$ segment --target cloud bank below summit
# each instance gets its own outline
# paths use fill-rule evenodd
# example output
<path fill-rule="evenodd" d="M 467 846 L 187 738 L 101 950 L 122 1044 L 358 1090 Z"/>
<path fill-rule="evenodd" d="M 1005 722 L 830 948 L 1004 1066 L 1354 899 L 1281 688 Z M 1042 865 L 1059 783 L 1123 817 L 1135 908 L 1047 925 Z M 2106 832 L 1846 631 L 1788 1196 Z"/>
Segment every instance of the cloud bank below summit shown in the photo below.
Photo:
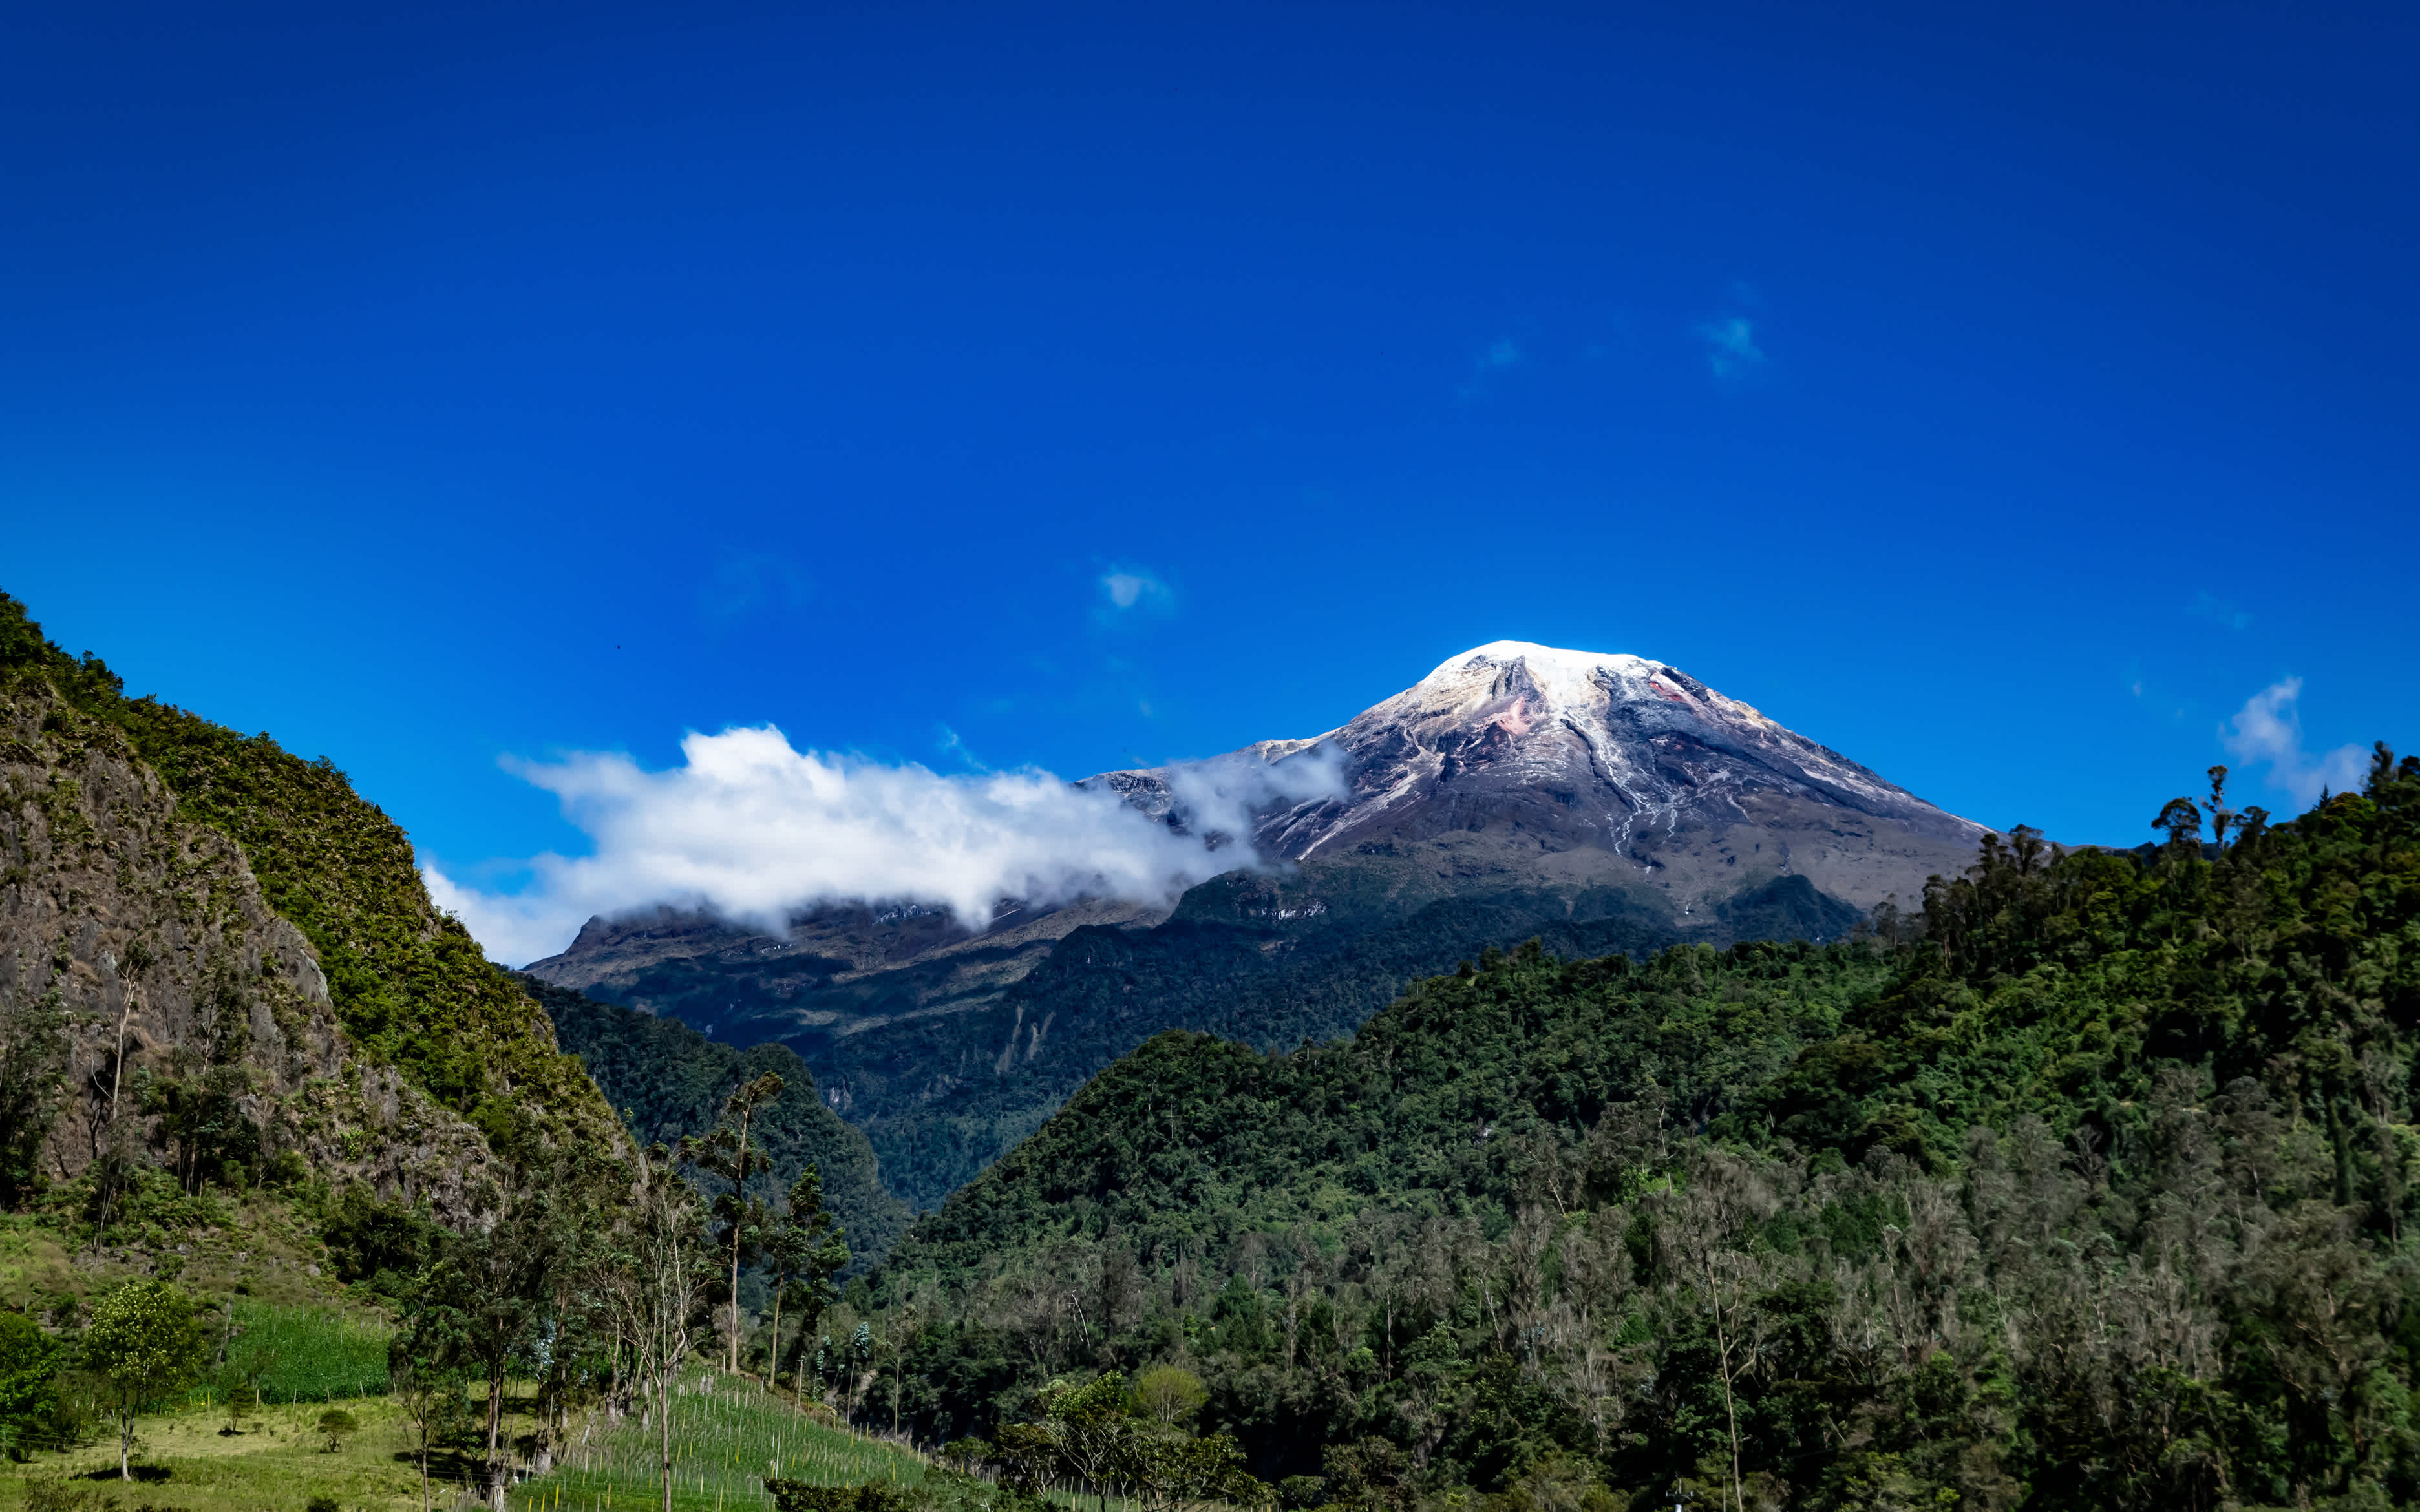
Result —
<path fill-rule="evenodd" d="M 1264 804 L 1342 793 L 1334 758 L 1311 752 L 1274 764 L 1243 755 L 1178 765 L 1167 775 L 1187 822 L 1182 833 L 1102 792 L 1035 770 L 956 776 L 793 748 L 780 730 L 768 726 L 688 735 L 680 767 L 651 773 L 622 754 L 579 753 L 556 763 L 507 762 L 508 769 L 560 799 L 566 816 L 592 839 L 592 855 L 534 857 L 531 885 L 517 893 L 483 891 L 423 865 L 432 900 L 460 918 L 492 959 L 518 965 L 565 949 L 585 919 L 664 904 L 701 909 L 778 932 L 799 909 L 845 901 L 911 901 L 948 907 L 961 922 L 979 929 L 1005 898 L 1049 905 L 1083 896 L 1163 903 L 1216 874 L 1262 862 L 1248 841 L 1249 812 Z"/>

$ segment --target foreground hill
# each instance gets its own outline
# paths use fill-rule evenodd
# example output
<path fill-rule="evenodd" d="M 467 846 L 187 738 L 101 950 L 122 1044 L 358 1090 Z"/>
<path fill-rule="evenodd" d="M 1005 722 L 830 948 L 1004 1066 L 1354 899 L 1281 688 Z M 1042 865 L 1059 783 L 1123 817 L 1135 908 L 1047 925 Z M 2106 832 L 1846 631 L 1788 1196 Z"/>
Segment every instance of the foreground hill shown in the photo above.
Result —
<path fill-rule="evenodd" d="M 1419 985 L 1347 1041 L 1275 1055 L 1191 1034 L 1163 1034 L 1103 1072 L 1017 1149 L 909 1230 L 875 1288 L 918 1324 L 908 1393 L 932 1431 L 979 1430 L 1056 1374 L 1175 1365 L 1205 1382 L 1204 1424 L 1235 1431 L 1292 1498 L 1402 1505 L 1457 1488 L 1501 1492 L 1522 1512 L 1612 1497 L 1797 1506 L 2389 1506 L 2420 1498 L 2420 1258 L 2413 1100 L 2420 992 L 2420 764 L 2381 751 L 2367 786 L 2274 829 L 2255 810 L 2203 845 L 2190 802 L 2164 810 L 2170 842 L 2137 853 L 2054 854 L 2025 831 L 1926 897 L 1924 914 L 1850 942 L 1671 949 L 1642 964 L 1520 950 Z"/>
<path fill-rule="evenodd" d="M 1224 761 L 1326 773 L 1268 786 L 1324 794 L 1306 801 L 1272 800 L 1255 815 L 1253 847 L 1281 872 L 1239 871 L 1194 888 L 1171 912 L 1094 903 L 1048 911 L 1014 910 L 975 934 L 931 908 L 830 907 L 800 916 L 784 937 L 675 913 L 590 923 L 568 951 L 529 967 L 543 980 L 683 1021 L 734 1043 L 778 1038 L 799 1052 L 838 1112 L 867 1130 L 894 1192 L 927 1209 L 1033 1129 L 1090 1076 L 1156 1032 L 1180 1026 L 1277 1049 L 1349 1031 L 1412 980 L 1536 933 L 1568 953 L 1646 950 L 1672 943 L 1834 937 L 1891 896 L 1912 903 L 1930 873 L 1965 867 L 1982 831 L 1661 662 L 1501 641 L 1450 659 L 1412 687 L 1315 739 L 1261 743 Z M 1161 768 L 1090 779 L 1182 832 L 1201 822 L 1188 799 L 1201 769 Z"/>
<path fill-rule="evenodd" d="M 611 1156 L 618 1124 L 578 1062 L 560 1054 L 545 1013 L 487 962 L 462 927 L 428 903 L 404 831 L 352 791 L 341 773 L 152 699 L 130 700 L 103 663 L 52 647 L 14 599 L 0 598 L 0 1013 L 8 1022 L 6 1160 L 0 1200 L 15 1201 L 54 1181 L 126 1185 L 159 1162 L 190 1192 L 215 1183 L 254 1184 L 285 1155 L 315 1175 L 460 1223 L 483 1210 L 494 1165 L 555 1151 Z"/>
<path fill-rule="evenodd" d="M 770 1069 L 791 1088 L 768 1119 L 775 1191 L 812 1160 L 826 1172 L 829 1202 L 865 1255 L 880 1254 L 908 1215 L 882 1188 L 867 1144 L 823 1103 L 806 1069 L 779 1046 L 739 1053 L 675 1024 L 502 973 L 427 897 L 404 832 L 334 769 L 152 699 L 130 699 L 105 663 L 52 646 L 16 601 L 0 594 L 0 1210 L 31 1209 L 53 1240 L 97 1256 L 116 1229 L 254 1262 L 273 1229 L 296 1260 L 329 1259 L 334 1279 L 408 1278 L 421 1221 L 462 1230 L 487 1222 L 517 1176 L 543 1170 L 595 1183 L 597 1201 L 614 1202 L 633 1140 L 668 1141 L 709 1128 L 732 1088 Z M 94 1277 L 60 1269 L 39 1284 L 73 1292 Z M 21 1274 L 0 1303 L 29 1302 Z"/>

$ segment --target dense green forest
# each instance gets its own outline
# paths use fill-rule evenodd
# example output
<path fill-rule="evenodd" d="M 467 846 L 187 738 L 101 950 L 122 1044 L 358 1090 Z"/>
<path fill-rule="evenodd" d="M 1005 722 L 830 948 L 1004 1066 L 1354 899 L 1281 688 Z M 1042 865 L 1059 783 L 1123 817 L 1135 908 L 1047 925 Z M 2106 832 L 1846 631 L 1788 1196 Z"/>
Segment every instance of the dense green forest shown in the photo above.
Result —
<path fill-rule="evenodd" d="M 1163 1029 L 1180 1026 L 1272 1050 L 1349 1034 L 1413 980 L 1452 968 L 1456 960 L 1535 935 L 1561 955 L 1639 954 L 1682 935 L 1661 904 L 1612 887 L 1573 895 L 1534 891 L 1472 892 L 1396 916 L 1382 898 L 1356 903 L 1347 888 L 1318 920 L 1278 926 L 1248 903 L 1265 881 L 1240 872 L 1193 888 L 1170 920 L 1147 930 L 1094 926 L 1073 931 L 983 1013 L 917 1012 L 920 969 L 848 979 L 797 993 L 784 959 L 779 987 L 731 963 L 672 962 L 649 968 L 613 998 L 644 1000 L 658 1013 L 691 1020 L 728 1039 L 782 1036 L 825 1087 L 847 1089 L 847 1116 L 867 1133 L 890 1189 L 917 1209 L 933 1208 L 1037 1128 L 1099 1071 Z M 1856 923 L 1858 911 L 1790 874 L 1743 891 L 1690 936 L 1714 941 L 1837 936 Z M 894 1018 L 877 1032 L 837 1035 L 796 1030 L 799 1012 L 833 1010 Z M 1013 1024 L 1028 1031 L 1003 1057 L 1001 1040 Z M 930 1077 L 935 1067 L 952 1069 L 938 1087 Z"/>
<path fill-rule="evenodd" d="M 1466 1488 L 1528 1509 L 1689 1493 L 1707 1503 L 1781 1506 L 2388 1506 L 2420 1498 L 2420 1266 L 2412 1239 L 2414 1021 L 2420 1011 L 2420 764 L 2380 750 L 2368 782 L 2288 824 L 2180 798 L 2160 813 L 2167 841 L 2138 853 L 2057 852 L 2026 829 L 1990 842 L 1970 874 L 1932 884 L 1919 917 L 1885 913 L 1854 939 L 1567 961 L 1533 946 L 1419 984 L 1347 1040 L 1275 1055 L 1194 1034 L 1164 1034 L 1097 1078 L 1028 1143 L 914 1227 L 867 1289 L 868 1304 L 911 1321 L 909 1411 L 939 1435 L 1016 1422 L 1052 1379 L 1176 1365 L 1203 1382 L 1202 1423 L 1232 1431 L 1292 1502 L 1412 1507 Z"/>

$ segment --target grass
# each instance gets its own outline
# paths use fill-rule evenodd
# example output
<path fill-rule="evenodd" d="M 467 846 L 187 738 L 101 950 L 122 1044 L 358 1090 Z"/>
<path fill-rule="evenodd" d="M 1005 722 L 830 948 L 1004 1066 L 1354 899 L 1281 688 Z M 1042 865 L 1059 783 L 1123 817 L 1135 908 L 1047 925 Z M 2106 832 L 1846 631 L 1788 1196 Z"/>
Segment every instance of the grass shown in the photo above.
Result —
<path fill-rule="evenodd" d="M 801 1416 L 789 1400 L 742 1378 L 716 1372 L 686 1372 L 675 1400 L 674 1435 L 675 1512 L 758 1512 L 771 1505 L 762 1483 L 768 1475 L 819 1484 L 920 1483 L 925 1473 L 925 1461 L 906 1450 Z M 509 1512 L 639 1512 L 662 1506 L 656 1432 L 636 1412 L 617 1423 L 595 1420 L 588 1442 L 570 1450 L 555 1473 L 525 1483 L 511 1493 Z"/>
<path fill-rule="evenodd" d="M 387 1345 L 391 1331 L 381 1322 L 321 1308 L 282 1305 L 240 1297 L 234 1301 L 233 1334 L 225 1352 L 229 1376 L 255 1381 L 263 1404 L 320 1401 L 384 1394 L 388 1385 Z"/>
<path fill-rule="evenodd" d="M 419 1512 L 421 1486 L 405 1451 L 409 1440 L 398 1412 L 384 1399 L 371 1398 L 346 1404 L 362 1427 L 333 1454 L 314 1427 L 322 1406 L 317 1402 L 265 1408 L 247 1415 L 243 1433 L 225 1436 L 225 1412 L 199 1408 L 138 1420 L 137 1467 L 147 1477 L 131 1484 L 117 1481 L 116 1434 L 104 1428 L 96 1442 L 62 1454 L 41 1454 L 27 1465 L 0 1465 L 0 1507 L 14 1512 L 30 1482 L 64 1483 L 102 1504 L 92 1512 L 105 1512 L 108 1498 L 129 1507 L 147 1505 L 191 1512 L 299 1512 L 311 1496 L 332 1496 L 346 1512 Z"/>
<path fill-rule="evenodd" d="M 242 1434 L 226 1435 L 224 1404 L 201 1405 L 139 1420 L 136 1468 L 146 1477 L 130 1485 L 116 1480 L 116 1441 L 105 1428 L 93 1443 L 21 1466 L 0 1464 L 0 1512 L 17 1512 L 28 1483 L 62 1483 L 87 1493 L 85 1512 L 110 1512 L 105 1500 L 176 1512 L 300 1512 L 307 1499 L 326 1495 L 347 1512 L 419 1512 L 422 1495 L 409 1426 L 394 1402 L 372 1396 L 343 1404 L 361 1425 L 333 1454 L 314 1427 L 324 1404 L 314 1401 L 262 1407 L 247 1414 Z M 675 1412 L 675 1512 L 763 1512 L 771 1505 L 762 1485 L 767 1474 L 824 1484 L 919 1483 L 925 1462 L 907 1450 L 810 1421 L 787 1401 L 742 1379 L 702 1372 L 685 1377 Z M 637 1413 L 614 1423 L 597 1413 L 554 1473 L 516 1485 L 508 1496 L 509 1512 L 649 1512 L 661 1506 L 653 1433 Z M 469 1504 L 474 1451 L 439 1456 L 432 1504 L 441 1511 Z"/>

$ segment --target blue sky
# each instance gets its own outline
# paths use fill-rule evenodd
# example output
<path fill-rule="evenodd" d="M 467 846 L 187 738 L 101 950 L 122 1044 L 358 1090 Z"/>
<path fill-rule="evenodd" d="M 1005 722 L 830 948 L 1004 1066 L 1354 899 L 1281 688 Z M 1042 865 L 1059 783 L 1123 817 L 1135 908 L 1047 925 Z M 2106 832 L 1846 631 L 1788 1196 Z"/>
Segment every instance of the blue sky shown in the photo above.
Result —
<path fill-rule="evenodd" d="M 1502 637 L 1659 656 L 1962 814 L 2130 844 L 2214 760 L 2239 710 L 2288 679 L 2308 760 L 2351 742 L 2420 745 L 2414 559 L 2420 23 L 2408 7 L 1860 8 L 1745 7 L 127 7 L 15 15 L 0 69 L 0 579 L 69 646 L 101 651 L 133 686 L 338 763 L 452 872 L 511 887 L 510 859 L 584 845 L 550 795 L 499 762 L 584 749 L 674 766 L 684 733 L 771 721 L 797 746 L 954 772 L 1034 765 L 1068 776 L 1326 729 L 1466 647 Z"/>

